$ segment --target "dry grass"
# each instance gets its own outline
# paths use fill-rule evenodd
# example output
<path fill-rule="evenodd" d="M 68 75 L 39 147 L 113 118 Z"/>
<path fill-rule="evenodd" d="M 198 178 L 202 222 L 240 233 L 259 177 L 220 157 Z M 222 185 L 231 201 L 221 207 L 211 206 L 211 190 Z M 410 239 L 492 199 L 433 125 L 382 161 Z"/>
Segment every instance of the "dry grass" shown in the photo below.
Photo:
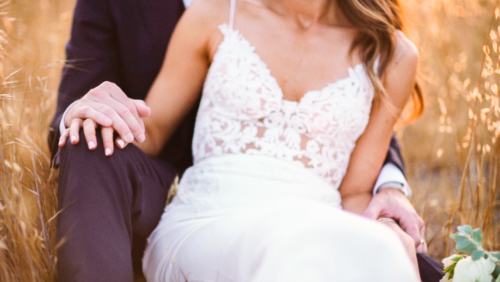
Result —
<path fill-rule="evenodd" d="M 0 84 L 0 208 L 0 281 L 48 281 L 55 280 L 55 245 L 56 181 L 57 172 L 50 169 L 50 157 L 47 144 L 48 127 L 56 102 L 56 89 L 61 67 L 60 59 L 64 59 L 64 43 L 67 39 L 71 13 L 65 12 L 71 10 L 72 3 L 60 3 L 53 1 L 16 0 L 11 2 L 2 1 L 0 12 Z"/>
<path fill-rule="evenodd" d="M 494 17 L 497 0 L 410 0 L 408 14 L 414 28 L 410 36 L 420 47 L 422 76 L 428 106 L 423 117 L 417 122 L 398 131 L 408 169 L 408 179 L 414 191 L 413 202 L 426 221 L 430 254 L 439 260 L 453 250 L 448 236 L 458 224 L 467 224 L 484 229 L 486 247 L 500 250 L 498 178 L 500 121 L 498 40 L 500 20 Z M 55 252 L 56 179 L 57 171 L 50 169 L 47 142 L 48 126 L 55 106 L 57 85 L 64 56 L 63 45 L 67 39 L 74 0 L 0 0 L 0 239 L 0 281 L 55 281 L 54 265 L 56 261 Z"/>
<path fill-rule="evenodd" d="M 399 134 L 408 171 L 409 180 L 415 194 L 412 200 L 419 211 L 427 222 L 427 236 L 430 254 L 436 258 L 443 258 L 453 250 L 449 236 L 456 231 L 455 227 L 460 224 L 468 224 L 482 228 L 485 234 L 485 247 L 500 250 L 500 227 L 497 223 L 500 215 L 499 199 L 497 191 L 497 173 L 499 158 L 498 138 L 500 128 L 499 117 L 500 113 L 498 91 L 499 74 L 498 39 L 500 20 L 495 15 L 495 9 L 498 5 L 497 0 L 457 0 L 435 1 L 413 1 L 410 16 L 415 22 L 415 31 L 412 37 L 419 47 L 422 59 L 421 68 L 428 106 L 423 117 L 416 123 L 400 130 Z M 485 53 L 482 49 L 490 49 L 489 53 Z"/>

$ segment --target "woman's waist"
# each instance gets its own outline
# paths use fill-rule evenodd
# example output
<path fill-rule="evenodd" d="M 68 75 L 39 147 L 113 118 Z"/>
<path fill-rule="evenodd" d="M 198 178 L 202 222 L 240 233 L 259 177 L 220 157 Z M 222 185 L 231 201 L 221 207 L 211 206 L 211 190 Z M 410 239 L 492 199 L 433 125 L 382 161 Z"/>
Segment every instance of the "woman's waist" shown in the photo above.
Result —
<path fill-rule="evenodd" d="M 339 192 L 332 184 L 308 169 L 293 163 L 267 156 L 239 154 L 227 154 L 210 157 L 198 162 L 187 170 L 180 181 L 177 202 L 186 202 L 198 201 L 217 206 L 251 205 L 288 198 L 305 198 L 319 201 L 339 206 L 341 201 Z"/>
<path fill-rule="evenodd" d="M 291 183 L 328 187 L 328 189 L 336 189 L 332 183 L 315 173 L 314 169 L 304 166 L 300 161 L 291 161 L 285 160 L 271 156 L 259 154 L 232 153 L 226 154 L 214 155 L 198 161 L 189 169 L 194 174 L 200 174 L 204 176 L 215 176 L 219 179 L 221 177 L 233 176 L 244 179 L 262 181 L 282 182 L 285 186 Z"/>

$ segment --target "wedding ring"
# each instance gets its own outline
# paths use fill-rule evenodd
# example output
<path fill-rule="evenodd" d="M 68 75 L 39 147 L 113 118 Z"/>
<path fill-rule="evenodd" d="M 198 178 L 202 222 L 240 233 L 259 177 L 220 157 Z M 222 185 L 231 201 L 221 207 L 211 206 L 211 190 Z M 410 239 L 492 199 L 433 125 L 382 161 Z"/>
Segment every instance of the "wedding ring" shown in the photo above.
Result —
<path fill-rule="evenodd" d="M 393 219 L 388 217 L 381 217 L 377 219 L 377 221 L 382 223 L 385 222 L 392 222 L 396 223 L 397 222 Z"/>
<path fill-rule="evenodd" d="M 420 245 L 418 246 L 423 245 L 425 244 L 425 240 L 423 239 L 420 240 Z"/>

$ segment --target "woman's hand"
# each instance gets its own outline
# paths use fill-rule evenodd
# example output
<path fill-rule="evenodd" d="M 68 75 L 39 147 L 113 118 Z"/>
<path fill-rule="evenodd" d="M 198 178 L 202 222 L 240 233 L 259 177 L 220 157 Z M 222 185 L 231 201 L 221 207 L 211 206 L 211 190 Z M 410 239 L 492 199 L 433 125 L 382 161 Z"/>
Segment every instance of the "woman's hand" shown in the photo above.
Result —
<path fill-rule="evenodd" d="M 410 260 L 416 271 L 417 275 L 419 275 L 418 260 L 417 262 L 416 250 L 413 238 L 403 231 L 397 223 L 392 221 L 385 221 L 387 222 L 382 222 L 379 224 L 383 224 L 388 227 L 394 232 L 395 232 L 398 237 L 403 245 Z"/>

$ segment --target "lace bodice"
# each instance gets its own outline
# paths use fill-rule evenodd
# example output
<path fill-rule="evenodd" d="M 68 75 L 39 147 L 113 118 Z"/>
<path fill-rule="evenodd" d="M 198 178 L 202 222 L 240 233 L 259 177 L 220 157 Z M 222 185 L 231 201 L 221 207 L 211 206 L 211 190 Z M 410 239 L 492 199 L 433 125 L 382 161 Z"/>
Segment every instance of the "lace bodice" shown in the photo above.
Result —
<path fill-rule="evenodd" d="M 297 165 L 309 168 L 337 188 L 346 172 L 351 154 L 359 137 L 363 132 L 368 122 L 374 91 L 363 64 L 350 68 L 348 76 L 321 89 L 307 92 L 299 102 L 284 100 L 281 88 L 266 65 L 254 51 L 254 47 L 236 30 L 230 25 L 224 24 L 219 27 L 224 36 L 215 54 L 206 78 L 195 127 L 193 143 L 194 164 L 213 155 L 230 154 L 246 154 L 265 155 L 292 162 Z"/>

